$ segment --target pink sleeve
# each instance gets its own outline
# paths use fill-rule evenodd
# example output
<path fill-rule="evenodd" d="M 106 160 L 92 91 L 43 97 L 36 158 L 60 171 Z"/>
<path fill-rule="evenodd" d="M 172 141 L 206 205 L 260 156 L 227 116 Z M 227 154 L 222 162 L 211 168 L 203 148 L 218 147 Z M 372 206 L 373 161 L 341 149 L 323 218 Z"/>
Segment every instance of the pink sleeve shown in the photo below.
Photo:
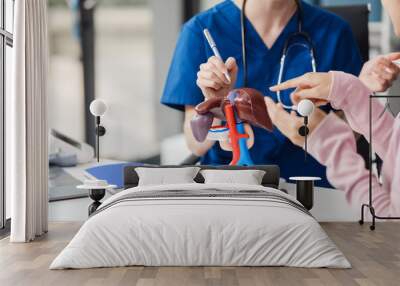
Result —
<path fill-rule="evenodd" d="M 399 174 L 400 166 L 400 117 L 397 116 L 393 125 L 393 132 L 389 143 L 389 147 L 387 152 L 387 156 L 383 159 L 384 163 L 382 171 L 382 180 L 384 185 L 390 186 L 392 206 L 391 204 L 391 214 L 396 216 L 400 216 L 400 192 L 399 188 L 400 180 L 400 172 Z"/>
<path fill-rule="evenodd" d="M 392 135 L 388 143 L 388 149 L 386 153 L 386 157 L 382 158 L 384 164 L 382 168 L 382 180 L 386 183 L 391 183 L 392 185 L 391 189 L 392 191 L 400 194 L 400 189 L 398 192 L 397 190 L 400 183 L 400 172 L 399 174 L 400 166 L 400 114 L 395 120 L 393 126 L 393 130 Z M 400 199 L 399 204 L 400 206 Z"/>
<path fill-rule="evenodd" d="M 350 74 L 334 71 L 336 72 L 331 72 L 333 79 L 330 94 L 328 98 L 332 106 L 337 109 L 342 109 L 344 112 L 351 128 L 357 132 L 362 134 L 369 141 L 369 97 L 372 93 L 358 78 Z M 372 102 L 372 136 L 373 144 L 374 148 L 380 157 L 384 158 L 386 154 L 394 120 L 393 116 L 388 112 L 386 112 L 381 116 L 384 107 L 378 100 L 374 99 Z"/>
<path fill-rule="evenodd" d="M 356 144 L 353 132 L 347 124 L 333 113 L 330 113 L 310 135 L 309 140 L 309 153 L 318 161 L 327 167 L 327 176 L 330 183 L 338 189 L 345 191 L 347 200 L 352 204 L 359 205 L 368 202 L 369 173 L 362 158 L 356 151 Z M 388 215 L 390 207 L 390 193 L 379 184 L 376 177 L 373 175 L 374 197 L 374 204 L 379 215 Z"/>

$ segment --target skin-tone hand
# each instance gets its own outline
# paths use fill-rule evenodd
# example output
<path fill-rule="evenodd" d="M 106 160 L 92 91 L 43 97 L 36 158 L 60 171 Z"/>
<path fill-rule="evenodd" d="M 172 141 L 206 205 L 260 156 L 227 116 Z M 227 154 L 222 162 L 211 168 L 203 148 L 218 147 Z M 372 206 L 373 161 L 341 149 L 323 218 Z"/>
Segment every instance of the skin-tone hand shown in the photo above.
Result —
<path fill-rule="evenodd" d="M 247 140 L 247 145 L 248 149 L 252 148 L 254 144 L 254 133 L 251 126 L 250 125 L 246 123 L 244 126 L 246 134 L 250 135 L 249 136 L 249 138 Z M 230 142 L 228 141 L 219 141 L 221 149 L 225 150 L 226 151 L 232 151 L 232 146 Z"/>
<path fill-rule="evenodd" d="M 381 92 L 385 91 L 390 87 L 400 74 L 400 68 L 392 62 L 399 59 L 400 59 L 400 53 L 397 52 L 386 55 L 379 56 L 365 63 L 359 76 L 359 78 L 363 83 L 366 86 L 373 92 Z"/>
<path fill-rule="evenodd" d="M 386 12 L 388 12 L 392 22 L 395 34 L 399 37 L 400 37 L 400 0 L 382 0 L 382 4 L 384 5 Z"/>
<path fill-rule="evenodd" d="M 326 104 L 327 102 L 332 82 L 332 74 L 328 73 L 308 73 L 304 75 L 287 81 L 279 85 L 271 87 L 270 90 L 275 92 L 279 90 L 285 90 L 291 88 L 297 88 L 291 95 L 292 101 L 296 104 L 302 99 L 306 98 L 311 100 L 318 106 Z M 372 92 L 379 92 L 387 90 L 400 73 L 400 68 L 391 62 L 400 59 L 400 53 L 393 53 L 387 55 L 378 57 L 366 63 L 363 68 L 359 78 Z"/>
<path fill-rule="evenodd" d="M 227 95 L 234 87 L 237 79 L 238 67 L 234 58 L 230 57 L 225 63 L 220 59 L 214 56 L 213 56 L 208 59 L 207 63 L 200 64 L 200 70 L 197 74 L 197 83 L 206 99 L 214 96 L 218 96 L 222 97 Z M 225 72 L 229 73 L 231 79 L 231 83 L 227 80 L 224 74 Z"/>
<path fill-rule="evenodd" d="M 299 128 L 304 125 L 304 118 L 297 116 L 295 112 L 293 111 L 289 113 L 283 108 L 281 104 L 277 104 L 270 97 L 265 97 L 265 102 L 267 106 L 268 112 L 273 123 L 292 143 L 300 147 L 303 147 L 305 142 L 305 137 L 299 134 Z M 327 115 L 327 114 L 320 109 L 316 107 L 314 111 L 309 118 L 308 125 L 309 132 L 308 137 L 320 123 Z"/>
<path fill-rule="evenodd" d="M 224 62 L 214 56 L 208 59 L 207 63 L 200 65 L 200 70 L 197 74 L 197 85 L 201 88 L 202 92 L 206 99 L 215 96 L 225 96 L 234 87 L 237 77 L 238 68 L 234 58 L 228 58 L 225 64 Z M 203 142 L 197 142 L 192 133 L 190 122 L 194 115 L 197 114 L 193 106 L 186 106 L 185 111 L 184 132 L 187 144 L 192 153 L 198 156 L 203 156 L 215 143 L 215 141 L 207 140 Z M 229 72 L 232 81 L 229 84 L 223 72 Z M 218 125 L 221 123 L 219 119 L 214 119 L 213 125 Z"/>
<path fill-rule="evenodd" d="M 292 88 L 297 88 L 291 95 L 292 101 L 296 104 L 302 99 L 309 99 L 314 102 L 315 106 L 319 106 L 327 104 L 327 100 L 329 95 L 332 82 L 332 75 L 329 73 L 307 73 L 302 76 L 292 79 L 278 85 L 271 87 L 270 86 L 270 90 L 275 92 L 279 90 L 281 91 Z"/>

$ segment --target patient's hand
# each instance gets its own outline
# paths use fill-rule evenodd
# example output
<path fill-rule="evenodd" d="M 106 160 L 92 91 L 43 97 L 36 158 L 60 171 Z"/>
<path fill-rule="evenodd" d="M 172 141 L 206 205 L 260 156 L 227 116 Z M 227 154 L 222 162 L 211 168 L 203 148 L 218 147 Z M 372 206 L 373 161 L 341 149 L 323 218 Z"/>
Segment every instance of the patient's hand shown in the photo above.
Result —
<path fill-rule="evenodd" d="M 394 61 L 400 59 L 400 53 L 392 53 L 387 55 L 379 56 L 365 63 L 359 76 L 359 78 L 363 83 L 367 87 L 374 92 L 382 92 L 387 90 L 397 78 L 400 73 L 400 68 L 391 61 Z"/>
<path fill-rule="evenodd" d="M 304 125 L 304 118 L 297 116 L 295 112 L 293 111 L 289 113 L 280 104 L 276 104 L 271 98 L 265 96 L 265 101 L 267 106 L 270 117 L 274 125 L 294 144 L 298 146 L 303 147 L 304 146 L 305 138 L 299 134 L 299 128 Z M 325 117 L 327 114 L 318 108 L 317 107 L 309 118 L 308 127 L 310 135 Z"/>
<path fill-rule="evenodd" d="M 213 56 L 208 59 L 207 63 L 200 64 L 200 70 L 197 74 L 197 84 L 201 90 L 206 99 L 212 97 L 217 96 L 221 97 L 225 96 L 232 90 L 235 85 L 237 76 L 238 68 L 235 59 L 231 57 L 227 59 L 226 63 L 214 56 Z M 223 73 L 228 72 L 231 78 L 231 82 L 228 82 Z"/>
<path fill-rule="evenodd" d="M 296 78 L 287 81 L 275 86 L 270 87 L 270 90 L 275 92 L 293 88 L 297 89 L 292 93 L 291 97 L 294 104 L 298 104 L 301 99 L 308 99 L 314 102 L 316 106 L 326 105 L 328 100 L 332 83 L 332 74 L 328 73 L 320 72 L 310 72 Z"/>

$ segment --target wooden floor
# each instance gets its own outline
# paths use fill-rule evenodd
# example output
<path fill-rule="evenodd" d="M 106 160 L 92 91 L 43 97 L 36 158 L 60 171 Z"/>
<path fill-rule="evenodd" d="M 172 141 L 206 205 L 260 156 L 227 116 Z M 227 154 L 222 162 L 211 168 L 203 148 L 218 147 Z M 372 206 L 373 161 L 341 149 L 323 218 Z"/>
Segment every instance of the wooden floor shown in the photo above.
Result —
<path fill-rule="evenodd" d="M 143 286 L 164 285 L 168 286 L 193 285 L 259 286 L 264 285 L 347 285 L 380 285 L 385 286 L 400 285 L 400 224 L 389 222 L 382 222 L 377 225 L 376 231 L 372 232 L 368 229 L 368 225 L 360 226 L 355 223 L 328 223 L 322 224 L 325 230 L 352 263 L 353 268 L 348 270 L 328 269 L 308 269 L 277 267 L 134 267 L 80 270 L 48 270 L 48 266 L 54 258 L 58 254 L 81 226 L 77 223 L 56 223 L 50 224 L 50 232 L 45 236 L 32 243 L 26 244 L 10 244 L 7 239 L 0 241 L 0 286 L 35 285 L 69 286 L 82 285 L 130 285 Z"/>

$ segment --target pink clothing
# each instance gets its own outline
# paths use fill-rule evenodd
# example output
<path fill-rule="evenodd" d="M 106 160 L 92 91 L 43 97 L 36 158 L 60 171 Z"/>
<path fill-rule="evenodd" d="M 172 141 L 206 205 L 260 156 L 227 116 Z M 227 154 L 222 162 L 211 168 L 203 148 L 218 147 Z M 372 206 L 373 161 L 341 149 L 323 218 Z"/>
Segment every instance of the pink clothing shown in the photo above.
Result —
<path fill-rule="evenodd" d="M 347 124 L 333 113 L 329 114 L 310 135 L 309 142 L 309 152 L 322 164 L 327 166 L 327 176 L 330 183 L 338 189 L 345 191 L 347 200 L 353 204 L 360 205 L 368 202 L 369 178 L 369 172 L 365 167 L 364 161 L 356 151 L 356 143 L 352 129 L 369 139 L 369 96 L 372 92 L 363 85 L 361 81 L 355 76 L 341 72 L 332 72 L 333 80 L 329 100 L 334 108 L 343 110 L 349 123 Z M 400 193 L 398 189 L 400 185 L 400 141 L 400 120 L 399 115 L 396 119 L 387 111 L 380 117 L 384 107 L 378 100 L 374 99 L 372 103 L 372 120 L 373 124 L 372 143 L 375 152 L 382 158 L 384 163 L 382 173 L 382 186 L 378 181 L 377 177 L 373 176 L 372 180 L 373 192 L 373 202 L 377 216 L 400 216 Z"/>

